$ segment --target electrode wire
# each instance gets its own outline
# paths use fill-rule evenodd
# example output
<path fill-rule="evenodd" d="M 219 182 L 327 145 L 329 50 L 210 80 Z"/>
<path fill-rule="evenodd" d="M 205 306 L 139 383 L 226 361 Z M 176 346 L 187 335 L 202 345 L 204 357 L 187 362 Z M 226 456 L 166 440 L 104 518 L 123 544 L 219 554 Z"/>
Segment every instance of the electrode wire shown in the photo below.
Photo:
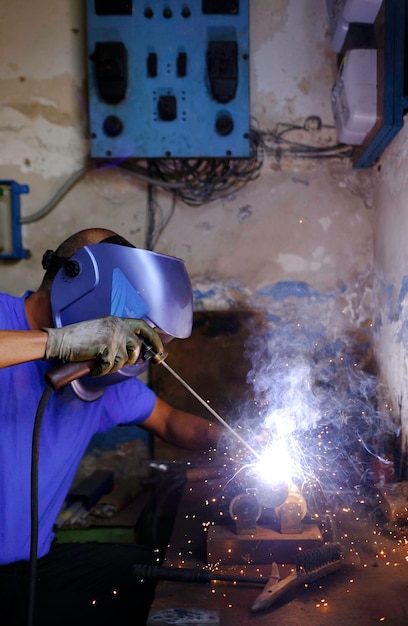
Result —
<path fill-rule="evenodd" d="M 214 417 L 233 435 L 247 448 L 247 450 L 259 460 L 261 460 L 260 456 L 237 432 L 196 392 L 194 390 L 183 378 L 179 375 L 163 360 L 159 363 L 162 365 L 192 394 Z"/>

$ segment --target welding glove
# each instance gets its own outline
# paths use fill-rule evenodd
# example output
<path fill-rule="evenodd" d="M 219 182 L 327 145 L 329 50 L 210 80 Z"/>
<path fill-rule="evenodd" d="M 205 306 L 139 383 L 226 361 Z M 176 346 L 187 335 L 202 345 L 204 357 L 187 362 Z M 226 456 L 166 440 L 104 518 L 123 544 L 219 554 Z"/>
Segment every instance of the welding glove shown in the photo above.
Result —
<path fill-rule="evenodd" d="M 43 328 L 48 334 L 45 355 L 45 359 L 58 358 L 68 362 L 77 362 L 91 360 L 96 360 L 95 366 L 90 375 L 97 376 L 115 372 L 124 366 L 135 364 L 140 354 L 142 339 L 159 354 L 164 350 L 159 334 L 143 320 L 107 316 L 102 318 L 85 321 L 60 328 Z"/>

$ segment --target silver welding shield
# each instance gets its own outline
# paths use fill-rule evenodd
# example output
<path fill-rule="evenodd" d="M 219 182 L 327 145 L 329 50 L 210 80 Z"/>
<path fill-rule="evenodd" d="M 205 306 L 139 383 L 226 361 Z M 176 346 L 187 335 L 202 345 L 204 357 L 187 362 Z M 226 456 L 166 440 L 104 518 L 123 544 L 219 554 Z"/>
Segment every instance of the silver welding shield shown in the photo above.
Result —
<path fill-rule="evenodd" d="M 112 315 L 121 317 L 142 319 L 157 329 L 164 345 L 174 338 L 186 338 L 191 335 L 193 307 L 191 283 L 184 264 L 181 259 L 134 247 L 102 242 L 81 248 L 64 263 L 55 276 L 51 290 L 51 304 L 54 324 L 57 328 L 86 320 Z M 101 396 L 106 386 L 124 381 L 131 377 L 140 375 L 149 366 L 145 360 L 124 367 L 115 373 L 96 378 L 88 376 L 71 383 L 78 396 L 84 400 L 94 400 Z"/>

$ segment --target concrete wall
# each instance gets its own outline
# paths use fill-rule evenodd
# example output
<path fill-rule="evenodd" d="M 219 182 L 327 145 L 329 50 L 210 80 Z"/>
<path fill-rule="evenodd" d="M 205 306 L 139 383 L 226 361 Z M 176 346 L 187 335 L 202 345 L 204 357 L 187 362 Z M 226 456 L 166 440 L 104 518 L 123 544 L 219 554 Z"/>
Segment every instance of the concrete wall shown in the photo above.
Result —
<path fill-rule="evenodd" d="M 390 428 L 395 424 L 395 432 L 399 435 L 403 448 L 408 451 L 408 337 L 407 333 L 408 301 L 407 297 L 408 277 L 408 255 L 406 241 L 406 235 L 408 231 L 408 177 L 406 169 L 406 159 L 408 154 L 407 129 L 403 128 L 385 153 L 377 170 L 377 191 L 375 197 L 374 262 L 374 282 L 375 342 L 380 378 L 386 387 L 388 402 L 386 414 L 391 417 Z M 400 421 L 403 428 L 399 434 Z"/>
<path fill-rule="evenodd" d="M 268 156 L 257 181 L 249 183 L 245 189 L 223 200 L 198 207 L 177 203 L 174 216 L 158 242 L 155 250 L 183 257 L 194 282 L 218 285 L 224 290 L 234 286 L 233 300 L 244 293 L 253 300 L 257 291 L 280 281 L 305 281 L 318 290 L 356 290 L 362 281 L 369 281 L 371 261 L 371 209 L 370 174 L 351 171 L 349 163 L 318 161 L 284 160 L 280 163 Z M 66 2 L 38 1 L 34 5 L 26 0 L 17 0 L 3 7 L 1 22 L 1 93 L 0 134 L 2 145 L 0 156 L 1 177 L 30 185 L 30 194 L 22 198 L 23 216 L 30 216 L 44 206 L 67 179 L 82 167 L 88 153 L 87 117 L 86 37 L 84 3 L 77 0 Z M 251 111 L 260 128 L 269 129 L 279 122 L 301 124 L 308 115 L 319 115 L 325 124 L 331 124 L 330 90 L 335 72 L 335 59 L 328 42 L 326 10 L 321 0 L 283 0 L 271 3 L 267 0 L 251 1 Z M 38 283 L 41 274 L 40 263 L 42 252 L 75 230 L 97 224 L 119 230 L 138 245 L 143 245 L 146 225 L 146 187 L 120 169 L 88 172 L 47 217 L 23 227 L 24 246 L 30 249 L 29 260 L 2 264 L 1 288 L 17 294 Z M 160 200 L 164 213 L 170 208 L 171 197 L 161 193 Z"/>
<path fill-rule="evenodd" d="M 178 201 L 172 218 L 157 242 L 156 251 L 182 257 L 192 278 L 196 309 L 222 309 L 241 306 L 265 309 L 271 324 L 270 340 L 293 325 L 300 330 L 295 337 L 304 352 L 312 351 L 317 334 L 310 329 L 319 326 L 319 334 L 339 338 L 371 325 L 372 307 L 373 188 L 377 171 L 355 171 L 347 160 L 307 160 L 295 158 L 278 160 L 272 155 L 266 155 L 259 178 L 225 198 L 195 208 Z M 0 177 L 31 186 L 29 195 L 21 197 L 24 218 L 34 214 L 49 201 L 71 175 L 82 168 L 88 155 L 87 122 L 86 30 L 84 2 L 77 0 L 66 2 L 51 0 L 16 0 L 3 4 L 0 20 L 0 102 Z M 336 59 L 330 47 L 325 3 L 320 0 L 251 0 L 251 112 L 258 127 L 266 131 L 279 123 L 303 124 L 306 117 L 317 114 L 325 125 L 333 124 L 330 106 L 330 92 L 336 72 Z M 42 274 L 41 254 L 76 230 L 97 225 L 115 229 L 137 245 L 144 246 L 146 230 L 146 186 L 121 168 L 87 172 L 44 219 L 23 225 L 23 244 L 31 251 L 28 260 L 1 262 L 0 289 L 17 295 L 38 285 Z M 171 209 L 171 195 L 161 192 L 158 199 L 165 215 Z M 309 136 L 323 146 L 334 139 L 332 130 L 326 134 Z M 402 194 L 395 201 L 402 204 Z"/>

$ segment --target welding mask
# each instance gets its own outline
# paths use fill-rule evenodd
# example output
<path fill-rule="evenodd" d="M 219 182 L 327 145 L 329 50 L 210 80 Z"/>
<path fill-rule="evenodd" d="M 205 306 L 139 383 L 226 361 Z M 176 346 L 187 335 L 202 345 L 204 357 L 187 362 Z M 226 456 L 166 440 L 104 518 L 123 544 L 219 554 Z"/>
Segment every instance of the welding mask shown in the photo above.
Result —
<path fill-rule="evenodd" d="M 54 324 L 56 328 L 83 321 L 111 315 L 128 318 L 142 319 L 156 329 L 165 345 L 175 338 L 185 338 L 191 335 L 193 306 L 191 285 L 184 263 L 181 259 L 134 247 L 120 237 L 113 237 L 98 243 L 81 248 L 69 258 L 60 260 L 61 266 L 54 279 L 51 290 L 51 305 Z M 108 385 L 115 384 L 141 374 L 148 368 L 148 362 L 139 357 L 138 363 L 121 368 L 118 372 L 95 378 L 88 376 L 71 383 L 75 392 L 81 399 L 91 401 L 101 396 Z M 50 250 L 44 256 L 54 254 Z M 112 242 L 120 241 L 120 245 Z"/>

